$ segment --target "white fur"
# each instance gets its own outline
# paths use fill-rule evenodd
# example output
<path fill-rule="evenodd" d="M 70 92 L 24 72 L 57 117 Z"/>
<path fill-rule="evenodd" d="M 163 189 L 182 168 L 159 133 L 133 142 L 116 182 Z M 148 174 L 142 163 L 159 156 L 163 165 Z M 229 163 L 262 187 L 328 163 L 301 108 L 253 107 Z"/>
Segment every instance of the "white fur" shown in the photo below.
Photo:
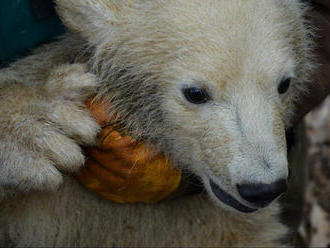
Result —
<path fill-rule="evenodd" d="M 225 245 L 276 246 L 286 230 L 277 220 L 278 208 L 276 203 L 253 214 L 242 214 L 218 200 L 210 188 L 210 178 L 239 202 L 251 206 L 238 195 L 236 185 L 243 183 L 272 183 L 287 176 L 285 129 L 289 127 L 294 110 L 294 104 L 305 87 L 312 67 L 310 52 L 309 30 L 303 19 L 305 7 L 296 0 L 232 0 L 228 1 L 204 0 L 133 1 L 99 0 L 58 0 L 58 10 L 64 22 L 74 32 L 61 40 L 40 49 L 32 55 L 17 62 L 0 73 L 2 104 L 0 108 L 2 123 L 10 123 L 9 128 L 1 126 L 0 135 L 9 134 L 1 143 L 2 175 L 0 183 L 7 190 L 19 190 L 22 177 L 26 189 L 54 188 L 62 181 L 58 170 L 73 171 L 81 165 L 83 158 L 78 144 L 92 144 L 99 129 L 82 107 L 83 102 L 94 93 L 111 101 L 112 111 L 118 113 L 126 129 L 162 149 L 175 164 L 182 169 L 192 172 L 201 178 L 210 197 L 216 203 L 217 208 L 202 196 L 187 197 L 150 206 L 140 205 L 117 205 L 95 198 L 75 183 L 72 178 L 66 177 L 63 187 L 56 193 L 33 193 L 4 201 L 2 208 L 3 242 L 11 242 L 15 245 L 52 246 L 74 245 L 85 246 L 95 245 L 106 246 L 193 246 Z M 203 86 L 210 94 L 212 100 L 200 105 L 190 104 L 182 94 L 182 88 L 187 86 Z M 285 76 L 293 76 L 292 84 L 287 94 L 279 95 L 277 87 Z M 22 122 L 12 116 L 22 113 L 31 121 L 15 133 L 10 129 Z M 40 124 L 43 131 L 37 138 L 31 130 Z M 71 62 L 84 63 L 95 78 L 80 65 L 66 65 Z M 28 102 L 32 107 L 26 113 L 23 109 Z M 24 162 L 32 169 L 22 169 Z M 40 148 L 26 147 L 29 143 Z M 10 149 L 15 146 L 25 151 Z M 28 88 L 26 81 L 33 83 Z"/>

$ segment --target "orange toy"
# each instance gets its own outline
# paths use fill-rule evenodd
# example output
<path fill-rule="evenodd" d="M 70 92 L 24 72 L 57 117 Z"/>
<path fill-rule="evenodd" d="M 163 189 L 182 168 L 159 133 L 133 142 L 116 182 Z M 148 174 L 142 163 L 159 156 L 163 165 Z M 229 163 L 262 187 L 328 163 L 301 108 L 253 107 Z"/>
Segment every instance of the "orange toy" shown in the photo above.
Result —
<path fill-rule="evenodd" d="M 143 142 L 137 142 L 132 137 L 119 133 L 114 127 L 106 125 L 111 122 L 111 117 L 106 113 L 107 103 L 101 101 L 99 102 L 88 102 L 87 106 L 90 110 L 92 115 L 103 128 L 102 132 L 99 137 L 97 147 L 87 148 L 87 160 L 84 167 L 80 171 L 77 176 L 78 181 L 88 189 L 94 192 L 104 198 L 119 203 L 134 203 L 138 202 L 149 203 L 155 203 L 166 198 L 179 188 L 181 180 L 181 172 L 170 164 L 165 156 Z"/>

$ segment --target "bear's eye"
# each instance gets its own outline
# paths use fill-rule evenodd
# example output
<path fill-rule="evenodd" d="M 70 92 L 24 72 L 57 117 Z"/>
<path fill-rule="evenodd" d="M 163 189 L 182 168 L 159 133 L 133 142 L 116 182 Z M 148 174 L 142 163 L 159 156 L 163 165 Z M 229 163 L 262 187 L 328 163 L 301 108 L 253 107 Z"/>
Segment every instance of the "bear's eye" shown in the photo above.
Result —
<path fill-rule="evenodd" d="M 291 82 L 291 78 L 284 78 L 286 79 L 282 80 L 278 87 L 278 90 L 279 94 L 283 94 L 287 92 L 290 86 Z"/>
<path fill-rule="evenodd" d="M 190 102 L 194 104 L 202 104 L 207 102 L 210 98 L 208 94 L 205 89 L 197 87 L 189 87 L 183 89 L 183 93 L 186 99 Z"/>

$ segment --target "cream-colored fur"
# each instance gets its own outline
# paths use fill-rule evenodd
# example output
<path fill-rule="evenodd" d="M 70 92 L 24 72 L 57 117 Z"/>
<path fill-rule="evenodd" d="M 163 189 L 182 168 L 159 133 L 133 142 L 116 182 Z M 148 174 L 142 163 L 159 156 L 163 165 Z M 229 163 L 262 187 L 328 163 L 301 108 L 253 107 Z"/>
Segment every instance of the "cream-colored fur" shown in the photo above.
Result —
<path fill-rule="evenodd" d="M 276 246 L 287 230 L 277 219 L 279 209 L 277 203 L 249 214 L 240 212 L 225 204 L 215 196 L 210 186 L 210 179 L 245 206 L 254 207 L 239 196 L 236 185 L 243 183 L 272 183 L 288 176 L 285 135 L 294 111 L 294 103 L 303 90 L 312 67 L 310 55 L 309 31 L 304 22 L 304 6 L 297 1 L 289 0 L 276 1 L 262 0 L 182 0 L 156 1 L 138 0 L 134 1 L 108 0 L 57 0 L 59 14 L 72 32 L 58 41 L 43 47 L 0 72 L 0 136 L 0 183 L 3 193 L 0 222 L 3 244 L 18 246 L 72 246 L 222 246 Z M 128 130 L 165 151 L 175 165 L 200 177 L 211 200 L 204 195 L 184 197 L 154 205 L 117 205 L 98 199 L 79 186 L 71 176 L 63 176 L 60 172 L 75 172 L 83 163 L 84 158 L 79 145 L 93 145 L 99 128 L 84 108 L 84 101 L 95 94 L 112 102 L 113 109 L 122 119 L 122 123 Z M 181 89 L 192 86 L 202 87 L 209 92 L 210 99 L 206 104 L 195 105 L 185 99 Z M 289 91 L 281 96 L 278 92 L 278 85 L 284 77 L 293 77 Z M 43 192 L 50 189 L 56 192 Z"/>

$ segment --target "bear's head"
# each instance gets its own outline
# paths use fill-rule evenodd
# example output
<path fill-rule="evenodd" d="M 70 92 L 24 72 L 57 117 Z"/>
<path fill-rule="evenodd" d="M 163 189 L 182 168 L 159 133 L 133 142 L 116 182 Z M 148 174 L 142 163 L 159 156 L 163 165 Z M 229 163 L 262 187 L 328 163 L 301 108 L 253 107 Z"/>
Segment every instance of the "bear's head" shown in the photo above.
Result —
<path fill-rule="evenodd" d="M 288 168 L 285 132 L 293 115 L 295 101 L 303 90 L 311 70 L 309 32 L 303 17 L 305 7 L 297 1 L 291 0 L 146 0 L 57 0 L 59 14 L 67 26 L 86 40 L 92 52 L 89 63 L 91 69 L 101 79 L 100 95 L 110 100 L 116 112 L 123 119 L 122 124 L 134 135 L 157 145 L 178 166 L 199 176 L 212 199 L 224 208 L 246 212 L 252 212 L 266 206 L 285 191 L 288 174 Z"/>

